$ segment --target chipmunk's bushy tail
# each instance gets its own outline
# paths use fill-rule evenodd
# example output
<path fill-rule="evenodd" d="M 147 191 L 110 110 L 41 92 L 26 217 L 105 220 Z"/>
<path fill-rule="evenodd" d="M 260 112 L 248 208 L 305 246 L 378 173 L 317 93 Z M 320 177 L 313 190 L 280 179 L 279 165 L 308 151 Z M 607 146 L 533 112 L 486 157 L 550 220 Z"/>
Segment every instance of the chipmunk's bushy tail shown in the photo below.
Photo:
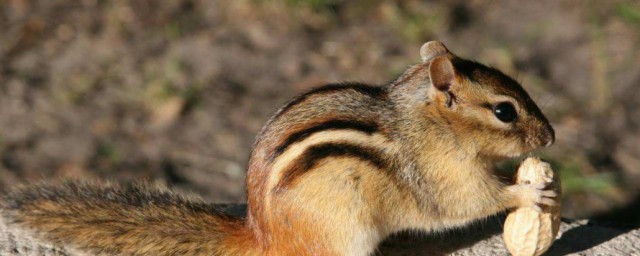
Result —
<path fill-rule="evenodd" d="M 68 247 L 91 254 L 144 255 L 255 255 L 259 253 L 251 232 L 244 224 L 242 219 L 230 217 L 204 203 L 186 199 L 166 190 L 152 189 L 139 185 L 125 186 L 105 185 L 71 182 L 67 182 L 61 185 L 49 185 L 43 184 L 19 189 L 7 195 L 0 205 L 4 219 L 11 225 L 16 225 L 53 244 Z"/>

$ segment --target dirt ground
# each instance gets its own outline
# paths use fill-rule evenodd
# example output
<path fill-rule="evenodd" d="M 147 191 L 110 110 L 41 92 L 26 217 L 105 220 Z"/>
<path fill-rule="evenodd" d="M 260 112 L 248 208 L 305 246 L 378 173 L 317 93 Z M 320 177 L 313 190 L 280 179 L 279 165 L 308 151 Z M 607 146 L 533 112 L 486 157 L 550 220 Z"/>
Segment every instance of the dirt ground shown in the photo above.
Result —
<path fill-rule="evenodd" d="M 538 153 L 553 162 L 562 177 L 564 194 L 564 217 L 594 217 L 640 224 L 640 4 L 636 1 L 441 1 L 437 2 L 368 0 L 364 1 L 314 0 L 265 1 L 251 0 L 218 1 L 198 0 L 134 1 L 0 0 L 0 192 L 22 182 L 67 178 L 87 178 L 125 182 L 144 181 L 176 187 L 188 193 L 195 193 L 212 202 L 244 202 L 244 175 L 251 143 L 260 127 L 277 108 L 295 95 L 325 82 L 358 81 L 381 85 L 395 78 L 406 66 L 419 61 L 418 48 L 428 40 L 442 40 L 453 52 L 495 66 L 519 80 L 541 106 L 557 131 L 556 145 Z"/>

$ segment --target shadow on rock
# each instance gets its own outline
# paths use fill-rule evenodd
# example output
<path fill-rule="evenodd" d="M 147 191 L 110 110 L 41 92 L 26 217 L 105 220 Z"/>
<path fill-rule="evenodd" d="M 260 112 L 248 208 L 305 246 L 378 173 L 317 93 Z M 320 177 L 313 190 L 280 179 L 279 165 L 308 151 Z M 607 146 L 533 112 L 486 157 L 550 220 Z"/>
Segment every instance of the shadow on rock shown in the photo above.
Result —
<path fill-rule="evenodd" d="M 625 229 L 595 225 L 590 222 L 585 225 L 581 225 L 573 227 L 571 229 L 564 231 L 560 239 L 556 240 L 550 249 L 545 255 L 548 256 L 565 255 L 580 252 L 597 246 L 613 239 L 622 234 L 632 231 L 632 229 Z"/>

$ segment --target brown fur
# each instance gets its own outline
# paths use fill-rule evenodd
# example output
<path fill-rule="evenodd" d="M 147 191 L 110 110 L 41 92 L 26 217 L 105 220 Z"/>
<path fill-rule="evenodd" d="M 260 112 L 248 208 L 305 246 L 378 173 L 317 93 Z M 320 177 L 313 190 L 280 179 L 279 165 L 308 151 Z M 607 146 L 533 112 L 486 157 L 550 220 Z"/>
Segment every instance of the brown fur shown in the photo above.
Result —
<path fill-rule="evenodd" d="M 323 144 L 315 145 L 306 149 L 304 153 L 293 162 L 290 165 L 283 175 L 274 189 L 280 191 L 287 188 L 293 182 L 297 179 L 300 179 L 302 175 L 308 171 L 313 170 L 319 163 L 327 158 L 346 157 L 351 157 L 359 159 L 361 161 L 369 162 L 379 169 L 386 170 L 391 168 L 387 162 L 386 157 L 377 149 L 359 145 L 355 145 L 347 143 L 327 143 Z"/>
<path fill-rule="evenodd" d="M 496 70 L 455 56 L 439 43 L 431 43 L 421 51 L 424 62 L 410 67 L 397 79 L 385 87 L 373 87 L 361 84 L 333 84 L 314 90 L 295 99 L 277 112 L 260 131 L 252 150 L 247 179 L 248 213 L 244 220 L 227 217 L 200 203 L 192 203 L 163 192 L 151 192 L 138 188 L 97 187 L 69 184 L 62 187 L 38 186 L 9 195 L 8 219 L 43 234 L 47 239 L 93 252 L 133 254 L 193 254 L 202 253 L 236 255 L 249 254 L 280 255 L 365 255 L 374 251 L 377 243 L 393 232 L 408 229 L 435 231 L 462 225 L 509 208 L 538 203 L 539 191 L 527 186 L 502 184 L 492 172 L 495 160 L 518 156 L 553 142 L 553 130 L 541 112 L 518 83 Z M 495 117 L 491 108 L 502 101 L 513 104 L 518 114 L 517 121 L 505 124 Z M 438 87 L 432 85 L 431 77 L 437 78 Z M 438 64 L 431 67 L 434 58 Z"/>
<path fill-rule="evenodd" d="M 335 130 L 348 129 L 360 131 L 370 134 L 375 133 L 378 129 L 378 125 L 374 122 L 355 122 L 350 120 L 330 119 L 328 121 L 322 122 L 315 125 L 310 125 L 302 126 L 305 128 L 298 131 L 294 131 L 282 142 L 274 152 L 271 158 L 272 160 L 279 155 L 290 145 L 303 140 L 308 137 L 312 134 L 317 132 L 329 130 Z"/>
<path fill-rule="evenodd" d="M 230 217 L 197 200 L 178 197 L 171 191 L 137 185 L 123 187 L 114 185 L 101 185 L 71 182 L 56 186 L 43 184 L 18 190 L 8 195 L 3 207 L 3 214 L 12 224 L 27 225 L 38 235 L 54 243 L 67 245 L 94 254 L 123 255 L 258 255 L 259 250 L 252 252 L 248 250 L 238 251 L 238 248 L 256 248 L 254 241 L 244 228 L 244 220 Z"/>

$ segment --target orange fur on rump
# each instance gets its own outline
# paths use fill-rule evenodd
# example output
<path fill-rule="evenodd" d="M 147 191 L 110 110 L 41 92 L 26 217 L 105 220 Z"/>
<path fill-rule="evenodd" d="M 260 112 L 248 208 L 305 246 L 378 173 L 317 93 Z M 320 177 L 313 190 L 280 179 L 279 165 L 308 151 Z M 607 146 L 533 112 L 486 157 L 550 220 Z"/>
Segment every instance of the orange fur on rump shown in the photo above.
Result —
<path fill-rule="evenodd" d="M 260 131 L 252 148 L 247 175 L 248 215 L 243 219 L 228 217 L 204 203 L 178 197 L 173 192 L 140 186 L 90 185 L 82 183 L 66 183 L 60 186 L 40 184 L 18 190 L 5 197 L 2 213 L 12 224 L 23 227 L 50 242 L 94 254 L 149 255 L 369 255 L 388 234 L 408 229 L 434 231 L 460 226 L 510 208 L 544 203 L 555 194 L 536 184 L 505 184 L 499 180 L 493 170 L 496 161 L 519 156 L 553 143 L 554 132 L 544 115 L 518 83 L 501 72 L 478 63 L 457 57 L 438 42 L 428 42 L 421 49 L 422 63 L 411 66 L 393 82 L 379 87 L 356 83 L 333 84 L 315 89 L 296 98 L 279 110 Z"/>

